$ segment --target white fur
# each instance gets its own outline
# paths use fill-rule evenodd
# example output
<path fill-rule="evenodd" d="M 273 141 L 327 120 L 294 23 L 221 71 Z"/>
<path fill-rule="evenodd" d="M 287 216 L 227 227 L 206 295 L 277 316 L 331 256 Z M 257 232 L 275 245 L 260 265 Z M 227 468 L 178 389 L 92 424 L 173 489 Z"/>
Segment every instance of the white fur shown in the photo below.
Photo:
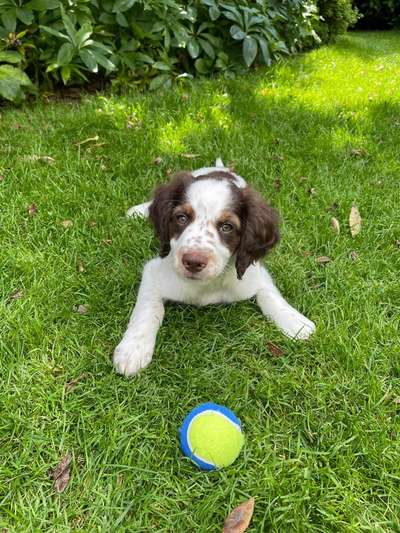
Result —
<path fill-rule="evenodd" d="M 132 376 L 150 363 L 154 351 L 156 336 L 164 315 L 164 302 L 173 301 L 201 306 L 220 303 L 230 303 L 255 297 L 262 312 L 269 319 L 287 336 L 296 339 L 307 339 L 315 330 L 314 323 L 301 314 L 286 302 L 274 284 L 267 270 L 259 263 L 250 266 L 245 272 L 242 279 L 238 280 L 234 262 L 229 251 L 221 242 L 212 223 L 229 204 L 230 198 L 230 189 L 226 181 L 204 179 L 199 182 L 195 182 L 187 189 L 187 197 L 197 217 L 181 234 L 178 239 L 171 239 L 171 251 L 167 257 L 152 259 L 145 265 L 136 303 L 126 331 L 121 341 L 115 350 L 113 360 L 117 371 L 126 376 Z M 186 278 L 181 259 L 183 254 L 193 249 L 201 250 L 208 254 L 209 261 L 205 269 L 199 273 L 197 279 Z M 131 213 L 146 215 L 146 210 L 142 206 L 150 206 L 148 202 L 130 209 Z M 216 160 L 217 169 L 221 170 L 222 161 Z"/>

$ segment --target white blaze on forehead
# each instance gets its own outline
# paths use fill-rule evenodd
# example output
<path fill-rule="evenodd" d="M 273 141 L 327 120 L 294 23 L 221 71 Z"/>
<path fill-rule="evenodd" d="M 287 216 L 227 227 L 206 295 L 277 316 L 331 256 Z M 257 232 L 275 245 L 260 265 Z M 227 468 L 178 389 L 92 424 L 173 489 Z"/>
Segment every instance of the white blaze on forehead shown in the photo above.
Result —
<path fill-rule="evenodd" d="M 188 201 L 191 205 L 195 213 L 196 218 L 198 217 L 209 220 L 216 220 L 222 211 L 228 208 L 232 201 L 232 193 L 228 180 L 218 180 L 210 178 L 211 179 L 202 179 L 191 184 L 186 191 L 186 196 Z"/>

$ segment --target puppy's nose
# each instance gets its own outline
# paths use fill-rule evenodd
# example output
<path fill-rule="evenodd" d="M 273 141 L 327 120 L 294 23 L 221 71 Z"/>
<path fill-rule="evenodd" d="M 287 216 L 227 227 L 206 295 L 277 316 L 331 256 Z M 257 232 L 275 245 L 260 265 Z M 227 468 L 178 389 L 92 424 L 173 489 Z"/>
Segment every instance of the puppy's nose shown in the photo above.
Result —
<path fill-rule="evenodd" d="M 182 256 L 182 262 L 184 266 L 188 271 L 193 273 L 197 273 L 203 270 L 206 266 L 208 262 L 208 258 L 204 253 L 200 252 L 192 252 L 186 253 Z"/>

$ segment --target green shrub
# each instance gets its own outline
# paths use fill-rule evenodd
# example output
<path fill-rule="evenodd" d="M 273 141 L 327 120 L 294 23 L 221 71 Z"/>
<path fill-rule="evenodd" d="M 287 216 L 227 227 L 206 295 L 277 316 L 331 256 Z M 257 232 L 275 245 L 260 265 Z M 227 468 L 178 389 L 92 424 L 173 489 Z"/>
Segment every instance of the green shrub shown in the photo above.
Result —
<path fill-rule="evenodd" d="M 356 27 L 375 29 L 382 29 L 400 26 L 400 0 L 354 0 L 354 4 L 360 12 L 361 16 Z"/>
<path fill-rule="evenodd" d="M 315 29 L 321 30 L 326 23 L 321 23 L 315 0 L 267 0 L 245 1 L 190 0 L 183 2 L 167 0 L 0 0 L 0 97 L 15 101 L 21 99 L 32 86 L 50 89 L 57 83 L 69 84 L 84 83 L 99 75 L 117 84 L 129 84 L 156 89 L 169 86 L 175 81 L 184 81 L 196 75 L 207 75 L 215 72 L 230 76 L 256 63 L 270 64 L 282 56 L 314 45 L 320 41 Z"/>
<path fill-rule="evenodd" d="M 334 42 L 338 35 L 345 33 L 349 26 L 354 25 L 358 18 L 357 10 L 352 7 L 352 0 L 317 0 L 319 13 L 322 18 L 318 27 L 317 31 L 323 42 Z"/>

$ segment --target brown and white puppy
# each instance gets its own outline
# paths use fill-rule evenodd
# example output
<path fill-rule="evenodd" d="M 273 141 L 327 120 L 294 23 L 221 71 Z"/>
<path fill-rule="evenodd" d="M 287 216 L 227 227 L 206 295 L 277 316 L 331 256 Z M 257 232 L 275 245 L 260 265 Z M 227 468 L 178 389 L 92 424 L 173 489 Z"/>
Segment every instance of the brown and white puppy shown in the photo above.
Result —
<path fill-rule="evenodd" d="M 177 174 L 170 183 L 157 188 L 152 201 L 132 208 L 128 211 L 128 216 L 139 215 L 149 216 L 160 243 L 160 257 L 151 260 L 145 266 L 136 304 L 127 329 L 114 354 L 114 363 L 118 372 L 128 376 L 133 375 L 150 363 L 153 354 L 157 332 L 164 316 L 164 302 L 170 300 L 203 306 L 208 304 L 239 301 L 255 296 L 263 314 L 269 318 L 288 336 L 306 340 L 313 332 L 316 326 L 292 307 L 283 299 L 268 273 L 259 261 L 279 240 L 278 215 L 240 176 L 231 172 L 217 159 L 216 166 Z"/>

